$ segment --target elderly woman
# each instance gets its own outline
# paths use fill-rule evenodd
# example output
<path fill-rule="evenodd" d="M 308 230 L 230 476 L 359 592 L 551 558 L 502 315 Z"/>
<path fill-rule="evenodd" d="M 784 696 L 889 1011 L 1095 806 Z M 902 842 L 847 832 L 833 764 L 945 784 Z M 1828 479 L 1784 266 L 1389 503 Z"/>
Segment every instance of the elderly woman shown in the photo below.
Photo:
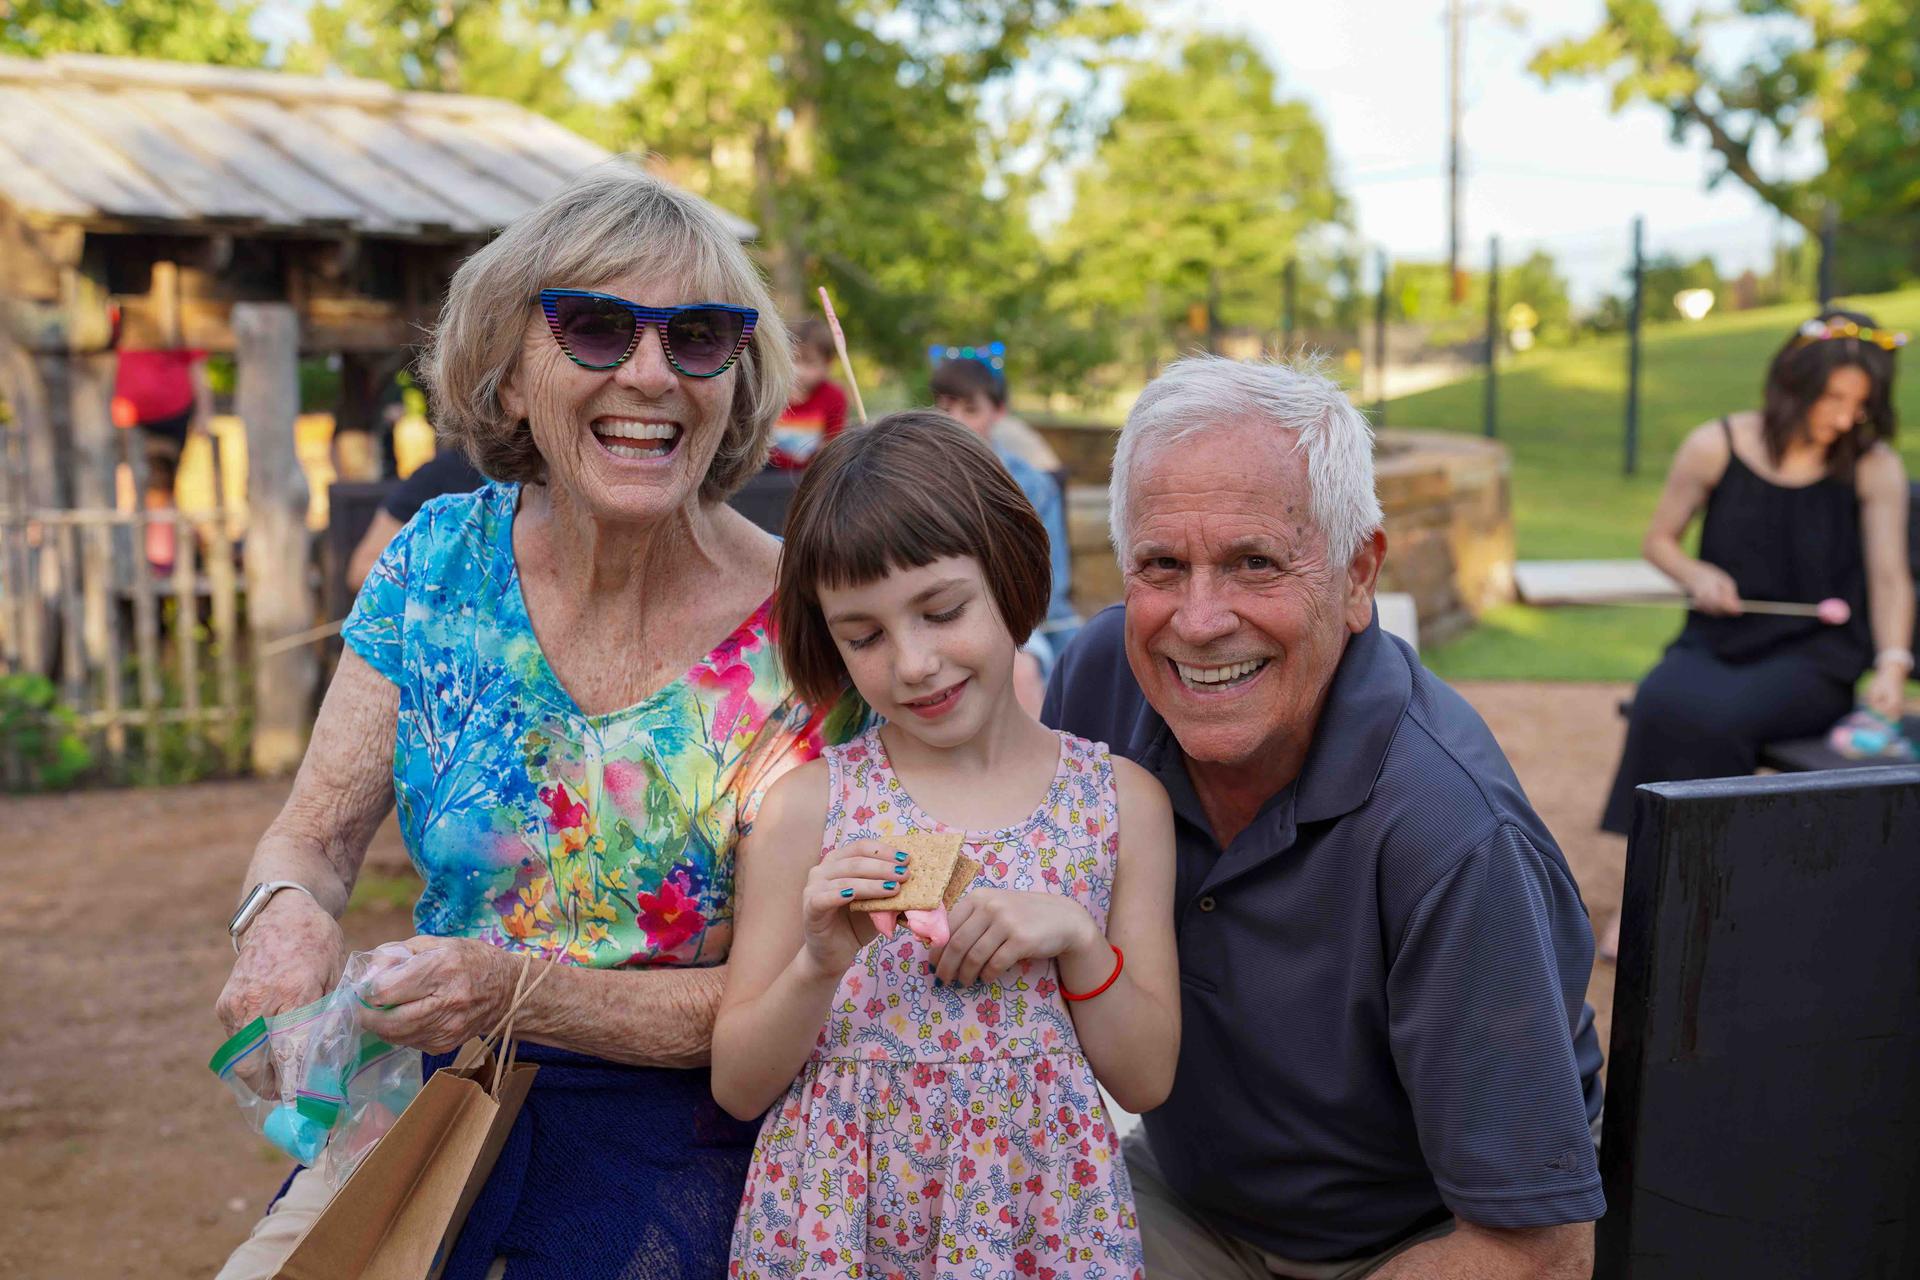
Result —
<path fill-rule="evenodd" d="M 705 1064 L 730 941 L 734 843 L 773 779 L 859 726 L 856 704 L 810 708 L 791 691 L 767 624 L 779 546 L 724 502 L 762 463 L 792 375 L 785 332 L 754 268 L 712 209 L 620 162 L 595 169 L 517 222 L 459 269 L 425 363 L 440 420 L 495 482 L 429 503 L 384 552 L 345 626 L 346 647 L 290 798 L 252 857 L 234 930 L 238 958 L 217 1008 L 228 1028 L 316 999 L 338 979 L 347 950 L 339 924 L 371 835 L 395 801 L 408 853 L 424 880 L 410 960 L 376 996 L 392 1008 L 367 1020 L 385 1038 L 439 1055 L 493 1026 L 509 1002 L 525 956 L 556 965 L 517 1013 L 517 1026 L 543 1070 L 451 1257 L 446 1278 L 721 1275 L 754 1135 L 712 1103 Z M 223 1280 L 270 1276 L 327 1198 L 318 1178 L 301 1171 L 221 1273 Z"/>

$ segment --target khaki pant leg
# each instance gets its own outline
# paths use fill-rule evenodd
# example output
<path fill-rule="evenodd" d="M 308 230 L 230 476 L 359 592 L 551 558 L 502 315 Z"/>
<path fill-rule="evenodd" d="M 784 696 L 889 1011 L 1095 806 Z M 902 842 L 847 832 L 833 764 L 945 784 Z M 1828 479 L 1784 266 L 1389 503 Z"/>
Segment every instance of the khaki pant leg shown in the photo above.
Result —
<path fill-rule="evenodd" d="M 217 1275 L 216 1280 L 269 1280 L 285 1261 L 303 1234 L 332 1197 L 322 1178 L 303 1168 L 294 1178 L 286 1194 L 255 1225 L 248 1239 L 237 1248 Z M 506 1267 L 505 1258 L 496 1258 L 488 1269 L 486 1280 L 503 1280 Z"/>
<path fill-rule="evenodd" d="M 216 1280 L 269 1280 L 291 1253 L 299 1239 L 331 1198 L 331 1192 L 322 1178 L 309 1169 L 302 1169 L 294 1177 L 285 1194 L 254 1226 L 248 1238 L 233 1253 L 217 1275 Z"/>
<path fill-rule="evenodd" d="M 1269 1273 L 1256 1248 L 1221 1233 L 1201 1221 L 1164 1181 L 1142 1130 L 1136 1130 L 1123 1140 L 1122 1149 L 1135 1198 L 1144 1251 L 1144 1273 L 1148 1280 L 1269 1280 Z"/>

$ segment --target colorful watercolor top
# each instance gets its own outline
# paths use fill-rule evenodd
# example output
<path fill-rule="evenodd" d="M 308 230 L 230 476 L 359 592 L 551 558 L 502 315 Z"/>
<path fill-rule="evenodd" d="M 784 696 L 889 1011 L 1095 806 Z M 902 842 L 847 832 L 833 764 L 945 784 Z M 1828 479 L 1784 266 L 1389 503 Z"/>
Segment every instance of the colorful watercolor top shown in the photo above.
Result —
<path fill-rule="evenodd" d="M 794 694 L 776 657 L 766 604 L 685 675 L 632 707 L 604 715 L 585 715 L 553 675 L 529 622 L 510 540 L 520 486 L 493 483 L 476 492 L 433 499 L 392 541 L 362 590 L 343 632 L 346 644 L 400 689 L 393 774 L 402 838 L 426 886 L 414 913 L 422 934 L 467 937 L 594 967 L 720 964 L 731 947 L 734 848 L 766 790 L 781 773 L 860 731 L 866 713 L 854 697 L 817 712 Z"/>

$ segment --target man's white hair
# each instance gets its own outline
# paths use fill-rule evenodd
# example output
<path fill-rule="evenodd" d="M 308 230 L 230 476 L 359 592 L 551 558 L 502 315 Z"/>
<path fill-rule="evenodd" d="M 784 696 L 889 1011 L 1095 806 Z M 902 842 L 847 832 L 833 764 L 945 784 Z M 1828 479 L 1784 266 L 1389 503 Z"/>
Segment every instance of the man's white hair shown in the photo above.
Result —
<path fill-rule="evenodd" d="M 1158 451 L 1212 430 L 1239 428 L 1249 422 L 1297 434 L 1292 447 L 1305 452 L 1312 522 L 1326 536 L 1331 564 L 1347 566 L 1362 542 L 1384 523 L 1375 489 L 1372 427 L 1339 385 L 1319 372 L 1320 362 L 1241 362 L 1214 356 L 1192 356 L 1175 361 L 1146 387 L 1128 415 L 1114 454 L 1110 488 L 1110 535 L 1123 572 L 1129 570 L 1131 485 L 1136 467 Z"/>

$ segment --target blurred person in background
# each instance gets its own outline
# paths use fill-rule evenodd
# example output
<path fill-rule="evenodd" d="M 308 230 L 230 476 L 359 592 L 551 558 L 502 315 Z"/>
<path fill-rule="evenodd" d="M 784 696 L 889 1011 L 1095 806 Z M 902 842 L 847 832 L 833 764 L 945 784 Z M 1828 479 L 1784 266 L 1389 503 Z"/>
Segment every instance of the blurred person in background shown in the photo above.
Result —
<path fill-rule="evenodd" d="M 935 366 L 930 383 L 936 408 L 962 422 L 988 442 L 1040 516 L 1049 536 L 1053 578 L 1047 615 L 1037 635 L 1046 642 L 1047 652 L 1034 654 L 1040 663 L 1042 682 L 1051 669 L 1052 661 L 1064 652 L 1082 624 L 1071 602 L 1071 553 L 1062 486 L 1056 478 L 998 440 L 995 429 L 1006 419 L 1007 391 L 1003 377 L 981 360 L 964 357 L 944 360 Z"/>
<path fill-rule="evenodd" d="M 212 414 L 212 393 L 206 370 L 207 352 L 197 349 L 128 349 L 119 351 L 111 413 L 116 426 L 137 429 L 147 471 L 144 504 L 148 511 L 171 511 L 175 506 L 175 490 L 180 460 L 190 431 L 207 430 Z M 150 565 L 158 573 L 171 572 L 176 550 L 176 527 L 170 522 L 157 522 L 147 525 L 145 553 Z"/>
<path fill-rule="evenodd" d="M 1865 705 L 1897 722 L 1912 669 L 1915 598 L 1907 551 L 1909 488 L 1902 461 L 1893 448 L 1895 355 L 1907 336 L 1881 329 L 1865 314 L 1832 309 L 1805 323 L 1780 347 L 1769 368 L 1760 409 L 1739 411 L 1693 429 L 1677 453 L 1643 545 L 1643 554 L 1687 593 L 1690 608 L 1683 630 L 1635 692 L 1624 753 L 1602 816 L 1602 829 L 1625 836 L 1632 817 L 1632 793 L 1641 783 L 1749 775 L 1766 743 L 1821 734 L 1854 707 L 1856 682 L 1870 670 Z M 1851 615 L 1843 626 L 1808 617 L 1743 614 L 1743 599 L 1814 603 L 1831 598 L 1845 600 Z M 1698 557 L 1686 553 L 1681 541 L 1694 518 L 1704 512 Z M 1617 917 L 1600 948 L 1609 957 L 1617 950 Z"/>
<path fill-rule="evenodd" d="M 823 320 L 808 318 L 792 328 L 795 381 L 793 397 L 775 425 L 769 465 L 786 470 L 803 470 L 819 447 L 845 429 L 848 402 L 846 395 L 827 375 L 837 354 L 828 325 Z"/>

